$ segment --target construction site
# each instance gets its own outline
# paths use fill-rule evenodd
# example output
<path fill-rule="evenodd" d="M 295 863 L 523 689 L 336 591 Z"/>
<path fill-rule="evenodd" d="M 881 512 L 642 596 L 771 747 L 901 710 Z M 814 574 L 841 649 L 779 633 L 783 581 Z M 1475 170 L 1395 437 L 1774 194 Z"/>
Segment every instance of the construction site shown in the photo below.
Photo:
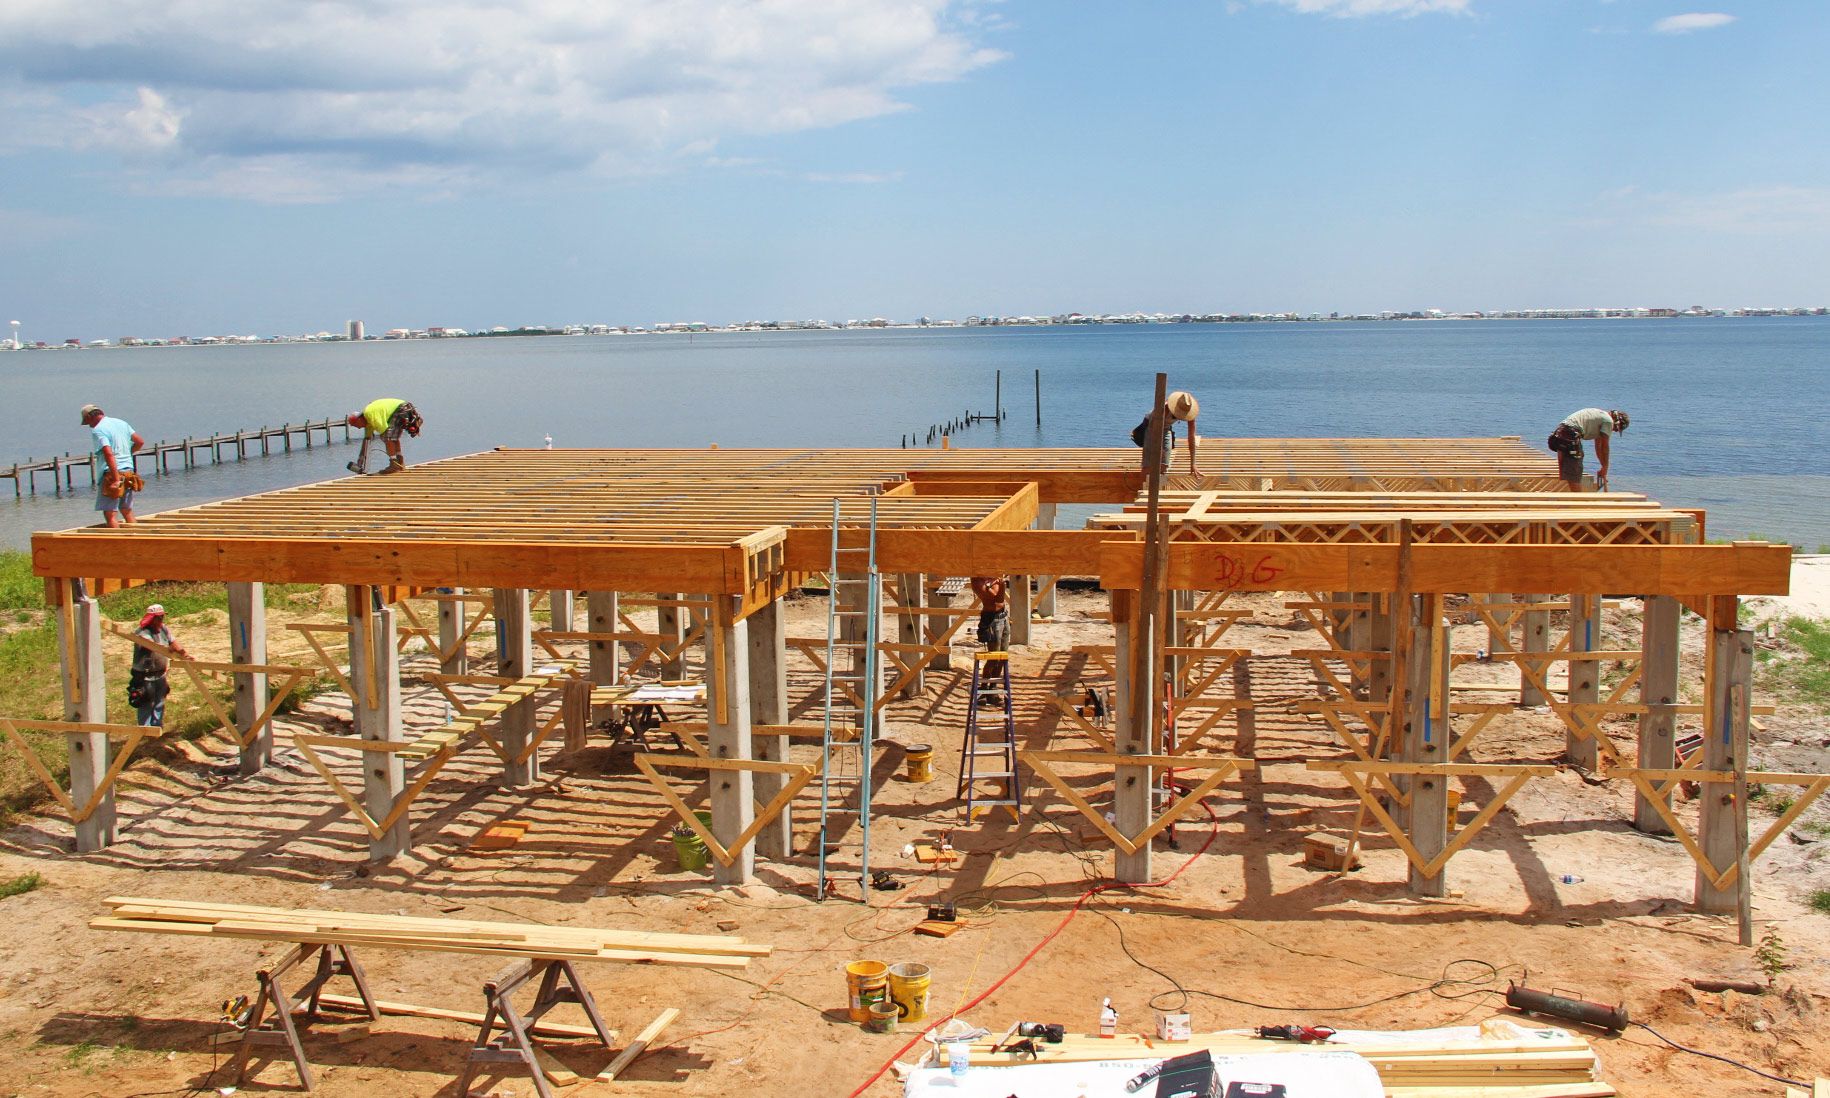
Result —
<path fill-rule="evenodd" d="M 35 534 L 31 554 L 58 628 L 63 721 L 0 718 L 0 748 L 29 761 L 51 800 L 0 836 L 0 873 L 40 872 L 50 886 L 3 902 L 12 944 L 0 966 L 0 1076 L 15 1094 L 641 1094 L 988 1095 L 1233 1094 L 1527 1097 L 1829 1094 L 1830 926 L 1804 899 L 1819 851 L 1796 826 L 1830 810 L 1820 724 L 1762 696 L 1747 601 L 1788 593 L 1790 545 L 1709 541 L 1706 512 L 1628 492 L 1565 492 L 1552 454 L 1514 438 L 1201 439 L 1198 474 L 1154 432 L 1135 449 L 498 450 L 142 517 L 133 527 Z M 111 591 L 174 581 L 227 585 L 227 617 L 172 621 L 171 673 L 215 707 L 216 734 L 157 752 L 165 728 L 134 724 L 118 669 L 141 639 L 101 610 Z M 1007 577 L 1009 645 L 981 645 L 975 579 Z M 269 614 L 268 587 L 310 584 L 315 613 Z M 39 759 L 47 740 L 68 746 L 68 781 Z"/>

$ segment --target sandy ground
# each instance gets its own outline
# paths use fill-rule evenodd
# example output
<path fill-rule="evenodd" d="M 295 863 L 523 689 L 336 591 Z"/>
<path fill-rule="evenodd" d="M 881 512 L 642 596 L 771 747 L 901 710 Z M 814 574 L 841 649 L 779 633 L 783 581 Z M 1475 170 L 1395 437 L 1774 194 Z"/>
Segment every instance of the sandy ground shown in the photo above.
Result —
<path fill-rule="evenodd" d="M 1763 613 L 1778 613 L 1817 618 L 1830 618 L 1830 555 L 1798 555 L 1793 558 L 1789 592 L 1786 596 L 1762 597 L 1748 600 Z"/>
<path fill-rule="evenodd" d="M 860 957 L 931 964 L 937 1013 L 998 989 L 966 1015 L 998 1031 L 1020 1017 L 1093 1030 L 1101 997 L 1112 996 L 1124 1029 L 1142 1030 L 1185 989 L 1199 1030 L 1295 1021 L 1363 1028 L 1415 1028 L 1471 1021 L 1497 1013 L 1508 979 L 1619 1003 L 1672 1039 L 1797 1079 L 1829 1073 L 1830 920 L 1805 906 L 1811 891 L 1830 887 L 1824 844 L 1797 827 L 1756 866 L 1755 916 L 1780 934 L 1791 967 L 1763 997 L 1692 992 L 1684 976 L 1759 976 L 1731 921 L 1690 913 L 1694 867 L 1678 842 L 1633 831 L 1631 790 L 1567 769 L 1530 783 L 1449 867 L 1449 898 L 1410 898 L 1401 853 L 1369 825 L 1365 869 L 1342 877 L 1302 866 L 1303 835 L 1352 827 L 1355 804 L 1336 777 L 1305 770 L 1300 759 L 1347 756 L 1325 728 L 1293 711 L 1293 701 L 1319 693 L 1309 661 L 1276 654 L 1320 645 L 1278 597 L 1262 596 L 1225 641 L 1258 653 L 1232 680 L 1258 707 L 1207 732 L 1202 750 L 1256 755 L 1262 768 L 1214 792 L 1153 855 L 1159 886 L 1093 891 L 1110 877 L 1112 853 L 1072 807 L 1032 776 L 1021 820 L 999 812 L 968 825 L 953 792 L 968 687 L 961 672 L 932 673 L 924 696 L 894 705 L 875 776 L 872 866 L 890 868 L 903 887 L 858 901 L 856 829 L 836 856 L 845 874 L 838 899 L 814 903 L 812 858 L 759 863 L 756 884 L 727 890 L 675 867 L 664 806 L 619 747 L 546 755 L 544 781 L 528 789 L 499 789 L 493 755 L 473 750 L 442 772 L 414 808 L 415 849 L 389 866 L 366 865 L 364 835 L 286 740 L 293 729 L 347 727 L 347 701 L 325 694 L 283 730 L 276 765 L 244 780 L 219 742 L 188 764 L 136 769 L 123 781 L 121 841 L 105 852 L 74 856 L 66 823 L 36 817 L 0 836 L 0 877 L 35 869 L 47 887 L 0 902 L 9 944 L 0 959 L 0 1093 L 59 1096 L 176 1094 L 229 1083 L 211 1046 L 223 998 L 252 992 L 262 944 L 89 932 L 84 923 L 114 894 L 713 933 L 724 923 L 776 950 L 740 975 L 603 964 L 584 968 L 609 1024 L 629 1036 L 670 1005 L 683 1017 L 620 1083 L 569 1089 L 563 1094 L 852 1094 L 908 1040 L 864 1033 L 843 1019 L 843 963 Z M 390 1017 L 367 1031 L 326 1024 L 307 1040 L 322 1095 L 449 1095 L 474 1030 L 458 1024 Z M 1107 681 L 1072 645 L 1111 643 L 1102 595 L 1071 592 L 1015 662 L 1018 732 L 1028 746 L 1090 747 L 1043 699 Z M 1779 1095 L 1780 1086 L 1720 1063 L 1677 1053 L 1638 1028 L 1596 1042 L 1609 1080 L 1625 1094 Z M 375 949 L 360 954 L 380 997 L 480 1011 L 489 959 Z M 1555 761 L 1565 735 L 1550 713 L 1512 709 L 1491 724 L 1471 749 L 1477 761 Z M 1786 712 L 1764 720 L 1762 764 L 1822 770 L 1826 745 L 1820 715 Z M 909 934 L 931 900 L 958 903 L 968 928 L 945 941 Z M 949 835 L 965 856 L 954 869 L 931 871 L 900 854 L 906 843 Z M 478 829 L 505 817 L 533 822 L 518 846 L 494 854 L 467 849 Z M 902 779 L 902 743 L 936 744 L 936 778 L 919 786 Z M 297 1080 L 286 1061 L 268 1061 L 242 1090 L 294 1090 Z M 792 602 L 791 635 L 824 635 L 823 602 Z M 444 719 L 442 698 L 409 689 L 409 723 L 422 728 Z M 818 821 L 812 790 L 795 803 L 797 848 L 809 849 Z M 814 719 L 815 674 L 795 663 L 796 719 Z M 558 1059 L 595 1072 L 610 1053 L 553 1041 Z M 1494 791 L 1478 779 L 1465 785 L 1464 822 Z M 1111 797 L 1089 772 L 1069 779 L 1097 805 Z M 491 1093 L 530 1095 L 528 1081 L 505 1075 Z M 1484 628 L 1456 629 L 1457 650 L 1481 647 Z M 1466 677 L 1506 681 L 1505 667 L 1475 664 Z M 1638 638 L 1630 610 L 1610 627 Z M 1686 662 L 1694 670 L 1701 638 L 1687 636 Z M 1830 821 L 1830 806 L 1817 805 L 1805 820 Z M 865 1094 L 900 1093 L 886 1077 Z"/>

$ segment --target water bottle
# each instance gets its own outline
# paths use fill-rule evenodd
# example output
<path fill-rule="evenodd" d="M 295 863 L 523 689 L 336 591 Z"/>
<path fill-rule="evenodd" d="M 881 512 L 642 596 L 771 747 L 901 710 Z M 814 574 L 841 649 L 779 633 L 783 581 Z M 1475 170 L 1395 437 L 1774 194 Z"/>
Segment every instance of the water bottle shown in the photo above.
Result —
<path fill-rule="evenodd" d="M 963 1040 L 947 1042 L 949 1065 L 949 1072 L 951 1076 L 958 1077 L 966 1074 L 969 1066 L 971 1042 Z"/>
<path fill-rule="evenodd" d="M 1561 875 L 1558 879 L 1562 884 L 1569 885 L 1582 882 L 1582 878 L 1572 874 L 1566 873 Z"/>

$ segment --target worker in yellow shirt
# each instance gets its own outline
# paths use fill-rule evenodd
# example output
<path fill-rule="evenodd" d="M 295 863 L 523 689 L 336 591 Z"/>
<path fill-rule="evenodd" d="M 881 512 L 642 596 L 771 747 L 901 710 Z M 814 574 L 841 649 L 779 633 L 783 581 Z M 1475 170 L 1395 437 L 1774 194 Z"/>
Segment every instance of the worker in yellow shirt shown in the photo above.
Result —
<path fill-rule="evenodd" d="M 402 431 L 416 438 L 424 422 L 412 403 L 396 398 L 381 398 L 371 402 L 362 411 L 351 413 L 347 418 L 348 426 L 365 428 L 362 448 L 357 461 L 348 463 L 347 469 L 359 475 L 366 473 L 370 441 L 378 436 L 383 440 L 390 461 L 381 474 L 395 473 L 406 467 L 399 442 Z"/>

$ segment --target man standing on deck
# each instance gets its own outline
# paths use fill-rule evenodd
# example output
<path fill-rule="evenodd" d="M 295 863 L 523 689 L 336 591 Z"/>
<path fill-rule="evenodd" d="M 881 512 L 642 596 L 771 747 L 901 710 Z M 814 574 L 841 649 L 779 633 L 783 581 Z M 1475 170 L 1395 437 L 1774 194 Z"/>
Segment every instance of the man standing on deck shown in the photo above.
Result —
<path fill-rule="evenodd" d="M 86 403 L 81 410 L 81 423 L 91 430 L 94 466 L 98 474 L 95 510 L 101 512 L 106 527 L 135 523 L 133 504 L 136 491 L 144 486 L 135 469 L 133 454 L 145 445 L 143 438 L 126 422 L 117 418 L 105 416 L 100 406 Z"/>
<path fill-rule="evenodd" d="M 1597 489 L 1607 491 L 1610 460 L 1610 437 L 1615 434 L 1623 434 L 1629 426 L 1629 417 L 1624 411 L 1587 408 L 1569 414 L 1549 436 L 1548 447 L 1558 454 L 1559 474 L 1570 491 L 1580 490 L 1583 473 L 1584 456 L 1583 441 L 1594 441 L 1599 463 L 1596 478 Z"/>
<path fill-rule="evenodd" d="M 416 438 L 424 422 L 412 404 L 397 398 L 381 398 L 371 402 L 362 411 L 351 413 L 346 422 L 353 427 L 362 426 L 365 432 L 358 460 L 347 464 L 349 470 L 360 475 L 366 473 L 370 442 L 377 437 L 382 438 L 389 458 L 388 466 L 379 472 L 383 474 L 395 473 L 406 468 L 399 441 L 402 431 Z"/>
<path fill-rule="evenodd" d="M 1162 453 L 1162 467 L 1165 472 L 1170 471 L 1174 442 L 1174 427 L 1177 422 L 1185 423 L 1190 475 L 1199 475 L 1197 464 L 1197 450 L 1198 442 L 1196 424 L 1199 408 L 1198 401 L 1187 391 L 1178 391 L 1167 395 L 1164 410 L 1164 447 Z M 1144 420 L 1132 433 L 1132 442 L 1141 447 L 1145 445 L 1150 417 L 1146 416 Z"/>

